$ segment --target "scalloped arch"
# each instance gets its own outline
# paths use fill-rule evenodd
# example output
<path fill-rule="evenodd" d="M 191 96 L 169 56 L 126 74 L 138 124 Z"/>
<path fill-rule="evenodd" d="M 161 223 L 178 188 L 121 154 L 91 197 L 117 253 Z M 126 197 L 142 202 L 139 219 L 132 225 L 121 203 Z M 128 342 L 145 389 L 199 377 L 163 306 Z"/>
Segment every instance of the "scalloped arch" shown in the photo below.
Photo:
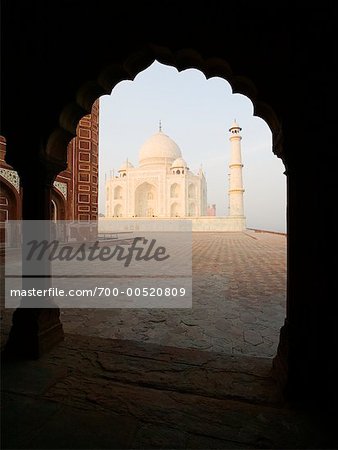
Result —
<path fill-rule="evenodd" d="M 196 50 L 188 48 L 173 51 L 168 48 L 154 45 L 149 45 L 132 54 L 120 64 L 115 63 L 107 66 L 98 74 L 97 80 L 88 81 L 81 86 L 76 94 L 75 101 L 65 106 L 60 115 L 60 127 L 53 132 L 47 142 L 46 155 L 49 160 L 65 166 L 67 155 L 67 146 L 70 140 L 76 136 L 76 129 L 80 119 L 91 112 L 92 105 L 101 95 L 110 95 L 114 87 L 123 80 L 134 80 L 137 74 L 149 67 L 156 60 L 163 64 L 175 67 L 179 72 L 188 69 L 196 69 L 201 71 L 207 79 L 214 77 L 219 77 L 224 79 L 231 85 L 233 93 L 239 93 L 248 97 L 253 104 L 254 115 L 263 119 L 268 125 L 272 132 L 273 153 L 284 161 L 282 125 L 272 107 L 259 98 L 258 92 L 253 82 L 245 76 L 234 74 L 228 62 L 221 58 L 215 57 L 205 59 Z"/>

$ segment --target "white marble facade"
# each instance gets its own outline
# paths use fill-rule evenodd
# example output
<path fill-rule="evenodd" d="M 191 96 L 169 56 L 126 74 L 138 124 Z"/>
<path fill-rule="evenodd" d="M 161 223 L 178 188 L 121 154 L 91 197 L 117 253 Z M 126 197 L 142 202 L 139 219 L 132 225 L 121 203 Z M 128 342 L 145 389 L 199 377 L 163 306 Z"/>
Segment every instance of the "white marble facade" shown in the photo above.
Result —
<path fill-rule="evenodd" d="M 182 156 L 181 150 L 175 142 L 162 131 L 161 126 L 159 131 L 148 139 L 141 148 L 139 154 L 139 164 L 136 168 L 128 160 L 119 168 L 117 176 L 113 175 L 106 182 L 106 218 L 155 217 L 159 218 L 174 217 L 198 217 L 207 215 L 207 188 L 205 176 L 201 168 L 196 175 L 191 171 Z"/>

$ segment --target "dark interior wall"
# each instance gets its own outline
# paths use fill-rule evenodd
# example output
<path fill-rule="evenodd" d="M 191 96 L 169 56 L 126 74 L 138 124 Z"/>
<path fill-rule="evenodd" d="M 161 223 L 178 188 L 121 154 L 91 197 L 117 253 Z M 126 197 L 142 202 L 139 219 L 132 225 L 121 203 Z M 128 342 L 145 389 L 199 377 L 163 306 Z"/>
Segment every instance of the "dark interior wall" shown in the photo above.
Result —
<path fill-rule="evenodd" d="M 24 130 L 39 123 L 40 139 L 35 145 L 44 148 L 50 135 L 61 122 L 68 131 L 74 132 L 77 120 L 63 108 L 75 102 L 78 116 L 91 111 L 86 98 L 75 98 L 80 88 L 89 81 L 97 81 L 102 70 L 111 64 L 122 63 L 131 55 L 150 43 L 167 48 L 174 52 L 183 49 L 192 49 L 205 60 L 214 56 L 225 60 L 234 74 L 248 78 L 254 85 L 249 94 L 269 104 L 280 119 L 294 113 L 299 119 L 304 113 L 302 107 L 306 103 L 308 113 L 312 108 L 312 97 L 330 85 L 332 58 L 323 58 L 323 53 L 334 55 L 332 12 L 323 2 L 320 6 L 302 8 L 295 6 L 290 7 L 281 2 L 268 7 L 266 2 L 227 2 L 221 1 L 183 2 L 168 1 L 126 2 L 62 0 L 52 1 L 34 1 L 2 0 L 2 7 L 2 59 L 3 63 L 2 92 L 2 122 L 3 132 L 9 141 L 19 140 Z M 104 92 L 108 87 L 103 85 L 86 88 Z M 316 88 L 325 73 L 325 85 Z M 13 120 L 16 124 L 16 132 L 11 132 Z M 20 103 L 20 107 L 13 107 L 13 101 Z"/>
<path fill-rule="evenodd" d="M 334 111 L 337 88 L 336 2 L 320 2 L 313 6 L 290 5 L 286 2 L 233 2 L 217 1 L 185 2 L 167 1 L 127 2 L 63 0 L 37 1 L 2 0 L 2 25 L 1 133 L 7 138 L 7 160 L 17 171 L 25 173 L 47 162 L 59 171 L 65 168 L 66 147 L 74 132 L 79 119 L 90 111 L 93 101 L 102 94 L 110 92 L 114 84 L 122 79 L 131 78 L 157 58 L 178 68 L 193 67 L 201 69 L 207 75 L 222 75 L 230 81 L 235 91 L 248 95 L 254 103 L 255 112 L 269 122 L 274 138 L 274 151 L 282 156 L 286 165 L 288 181 L 288 287 L 287 322 L 284 330 L 285 342 L 280 348 L 280 357 L 286 361 L 287 390 L 295 397 L 308 398 L 310 394 L 319 401 L 325 397 L 337 403 L 336 375 L 332 367 L 338 353 L 336 268 L 325 255 L 334 245 L 336 224 L 333 213 L 336 206 L 337 179 L 332 161 L 337 148 L 336 121 Z"/>

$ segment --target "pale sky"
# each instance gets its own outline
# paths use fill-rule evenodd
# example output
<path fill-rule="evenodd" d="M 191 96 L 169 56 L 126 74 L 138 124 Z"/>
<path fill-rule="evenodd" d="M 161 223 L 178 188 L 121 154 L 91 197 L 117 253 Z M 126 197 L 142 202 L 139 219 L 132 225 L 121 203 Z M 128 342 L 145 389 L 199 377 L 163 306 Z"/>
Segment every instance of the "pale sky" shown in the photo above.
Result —
<path fill-rule="evenodd" d="M 105 177 L 114 168 L 115 172 L 127 157 L 134 166 L 138 166 L 138 155 L 140 147 L 150 136 L 158 131 L 159 119 L 162 123 L 162 131 L 175 141 L 180 148 L 183 156 L 191 170 L 196 173 L 201 163 L 206 175 L 209 204 L 216 204 L 217 215 L 223 216 L 228 214 L 228 168 L 230 153 L 229 129 L 235 117 L 242 130 L 242 149 L 244 192 L 244 207 L 248 227 L 277 231 L 285 231 L 286 199 L 286 180 L 283 163 L 272 152 L 272 137 L 270 129 L 262 119 L 253 116 L 253 106 L 248 98 L 240 94 L 233 94 L 230 84 L 223 79 L 216 77 L 207 80 L 201 71 L 190 69 L 180 72 L 175 68 L 154 62 L 149 68 L 137 75 L 134 81 L 124 81 L 115 86 L 110 96 L 100 97 L 99 160 L 100 175 L 99 212 L 105 213 L 104 183 Z"/>

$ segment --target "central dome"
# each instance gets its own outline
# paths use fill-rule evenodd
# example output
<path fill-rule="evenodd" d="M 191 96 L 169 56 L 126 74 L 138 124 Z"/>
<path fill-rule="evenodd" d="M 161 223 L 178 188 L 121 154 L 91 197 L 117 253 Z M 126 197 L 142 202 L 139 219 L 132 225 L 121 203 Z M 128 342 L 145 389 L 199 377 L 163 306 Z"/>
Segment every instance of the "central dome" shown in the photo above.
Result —
<path fill-rule="evenodd" d="M 168 136 L 161 131 L 150 137 L 142 146 L 139 153 L 139 158 L 140 166 L 148 165 L 169 164 L 171 165 L 174 160 L 181 157 L 181 151 L 177 144 Z"/>

